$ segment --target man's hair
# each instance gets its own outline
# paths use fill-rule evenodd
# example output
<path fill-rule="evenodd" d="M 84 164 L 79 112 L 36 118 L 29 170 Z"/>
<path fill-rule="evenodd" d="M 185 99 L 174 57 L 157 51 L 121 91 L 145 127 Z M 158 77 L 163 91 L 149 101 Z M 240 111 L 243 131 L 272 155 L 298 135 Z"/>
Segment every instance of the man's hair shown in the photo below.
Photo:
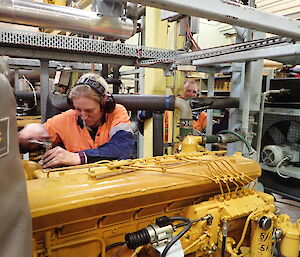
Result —
<path fill-rule="evenodd" d="M 92 99 L 98 102 L 101 102 L 103 95 L 99 95 L 99 93 L 94 90 L 91 86 L 83 84 L 78 84 L 80 85 L 75 85 L 71 90 L 68 97 L 71 100 L 81 97 L 87 97 Z M 97 74 L 93 73 L 88 73 L 83 75 L 78 79 L 80 80 L 84 78 L 87 78 L 95 81 L 101 84 L 105 90 L 104 89 L 104 94 L 106 94 L 107 93 L 108 85 L 105 79 L 101 76 Z"/>
<path fill-rule="evenodd" d="M 184 89 L 186 90 L 188 86 L 193 85 L 195 85 L 198 89 L 198 87 L 195 80 L 194 80 L 188 79 L 190 80 L 185 80 L 184 85 Z"/>

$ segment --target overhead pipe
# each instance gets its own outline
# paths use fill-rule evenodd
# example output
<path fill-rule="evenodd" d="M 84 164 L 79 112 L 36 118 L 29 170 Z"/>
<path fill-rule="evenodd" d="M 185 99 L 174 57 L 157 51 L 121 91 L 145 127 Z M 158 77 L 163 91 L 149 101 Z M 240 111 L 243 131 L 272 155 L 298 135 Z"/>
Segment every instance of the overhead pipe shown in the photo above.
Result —
<path fill-rule="evenodd" d="M 130 38 L 133 34 L 134 30 L 133 21 L 125 17 L 112 16 L 104 15 L 99 13 L 86 11 L 74 8 L 41 3 L 27 0 L 0 0 L 0 21 L 4 22 L 20 24 L 60 30 L 76 32 L 86 34 L 93 34 L 111 38 L 126 39 Z"/>
<path fill-rule="evenodd" d="M 203 18 L 229 24 L 257 30 L 260 31 L 289 37 L 299 39 L 300 35 L 300 30 L 299 21 L 298 21 L 270 13 L 268 13 L 250 6 L 240 4 L 236 2 L 228 0 L 192 0 L 188 1 L 176 0 L 128 0 L 131 2 L 175 12 L 185 15 Z"/>
<path fill-rule="evenodd" d="M 203 97 L 194 98 L 190 101 L 199 107 L 200 108 L 195 108 L 193 106 L 193 110 L 197 111 L 211 109 L 219 109 L 234 108 L 238 108 L 239 106 L 240 99 L 237 97 L 205 97 L 207 96 Z M 184 98 L 187 99 L 189 98 Z"/>
<path fill-rule="evenodd" d="M 23 76 L 31 82 L 36 82 L 40 81 L 40 71 L 38 70 L 31 70 L 21 69 L 17 71 L 18 75 L 18 77 L 20 80 Z M 11 85 L 14 86 L 14 78 L 16 71 L 15 69 L 10 69 L 9 76 L 9 78 L 8 78 Z M 56 77 L 55 76 L 55 72 L 54 70 L 50 70 L 49 72 L 49 76 L 52 78 Z"/>
<path fill-rule="evenodd" d="M 158 111 L 162 111 L 169 110 L 173 111 L 175 108 L 175 96 L 150 95 L 113 95 L 115 99 L 116 102 L 123 105 L 124 106 L 129 110 L 139 110 Z"/>
<path fill-rule="evenodd" d="M 173 111 L 177 108 L 180 112 L 180 136 L 184 137 L 185 136 L 192 133 L 192 120 L 192 110 L 188 102 L 181 98 L 175 98 L 175 96 L 143 95 L 114 95 L 113 96 L 116 102 L 123 105 L 128 110 L 134 111 L 135 110 L 161 111 L 169 110 Z M 62 111 L 64 111 L 70 108 L 66 96 L 50 94 L 49 96 L 49 100 L 47 103 L 48 110 L 47 113 L 47 118 L 48 118 Z"/>
<path fill-rule="evenodd" d="M 173 111 L 177 108 L 180 112 L 180 137 L 184 137 L 189 134 L 192 134 L 193 127 L 192 120 L 193 122 L 192 114 L 192 110 L 189 103 L 183 99 L 173 96 L 165 96 L 153 95 L 149 96 L 135 95 L 114 95 L 116 102 L 121 104 L 125 106 L 129 110 L 141 110 L 158 111 L 162 111 L 169 110 Z"/>
<path fill-rule="evenodd" d="M 141 110 L 156 111 L 162 111 L 168 110 L 173 111 L 177 108 L 180 112 L 180 120 L 186 124 L 184 125 L 190 125 L 192 118 L 192 110 L 188 102 L 181 98 L 173 96 L 147 95 L 124 95 L 118 94 L 113 96 L 116 102 L 123 105 L 127 109 L 133 111 Z M 219 99 L 216 97 L 203 97 L 198 99 L 192 99 L 195 100 L 199 100 L 200 106 L 205 106 L 206 109 L 211 109 L 218 108 L 222 109 L 227 108 L 234 108 L 238 107 L 238 98 L 229 98 L 227 102 L 224 98 Z M 56 109 L 56 113 L 54 115 L 59 112 L 64 111 L 70 108 L 67 99 L 66 95 L 59 95 L 49 94 L 49 101 L 51 102 L 52 108 Z M 201 99 L 203 99 L 204 103 L 201 103 Z M 207 102 L 212 101 L 207 106 Z"/>

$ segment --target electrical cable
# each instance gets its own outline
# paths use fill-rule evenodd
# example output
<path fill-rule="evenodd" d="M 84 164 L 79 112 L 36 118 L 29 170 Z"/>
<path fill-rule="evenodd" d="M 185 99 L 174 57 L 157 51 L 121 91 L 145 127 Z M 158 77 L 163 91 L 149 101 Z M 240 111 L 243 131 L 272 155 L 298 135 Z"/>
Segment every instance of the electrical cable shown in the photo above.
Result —
<path fill-rule="evenodd" d="M 223 234 L 222 239 L 221 253 L 221 257 L 225 257 L 226 251 L 226 246 L 227 236 L 224 236 Z"/>
<path fill-rule="evenodd" d="M 223 221 L 222 232 L 222 242 L 221 253 L 221 257 L 225 257 L 226 255 L 226 244 L 228 232 L 228 221 L 226 220 Z"/>
<path fill-rule="evenodd" d="M 34 106 L 29 109 L 30 110 L 31 110 L 35 107 L 37 106 L 37 99 L 36 92 L 32 84 L 25 76 L 24 74 L 23 76 L 22 76 L 25 81 L 26 82 L 28 83 L 30 87 L 33 92 L 34 96 Z"/>
<path fill-rule="evenodd" d="M 191 220 L 191 222 L 192 224 L 197 223 L 197 222 L 207 220 L 203 217 L 195 220 Z M 183 222 L 185 223 L 181 223 L 174 226 L 175 228 L 176 229 L 183 226 L 185 226 L 189 223 Z"/>
<path fill-rule="evenodd" d="M 248 150 L 250 156 L 251 155 L 254 153 L 254 150 L 250 144 L 244 137 L 237 133 L 233 131 L 227 130 L 223 130 L 217 133 L 220 134 L 226 134 L 226 133 L 235 135 L 237 137 L 245 144 Z"/>
<path fill-rule="evenodd" d="M 107 246 L 105 250 L 106 252 L 115 247 L 124 245 L 126 243 L 124 242 L 117 242 L 112 244 L 108 246 Z M 101 257 L 102 253 L 101 255 L 101 251 L 99 255 L 97 256 L 100 257 Z"/>
<path fill-rule="evenodd" d="M 276 171 L 279 176 L 286 179 L 287 178 L 291 178 L 289 176 L 281 174 L 279 170 L 279 168 L 285 160 L 289 160 L 292 159 L 288 156 L 287 156 L 284 158 L 279 162 L 278 163 L 276 166 Z"/>
<path fill-rule="evenodd" d="M 166 257 L 167 254 L 170 249 L 185 233 L 190 229 L 192 225 L 192 221 L 190 219 L 182 217 L 170 217 L 170 220 L 174 221 L 181 220 L 186 222 L 187 224 L 184 229 L 173 238 L 167 245 L 164 249 L 162 253 L 161 257 Z"/>
<path fill-rule="evenodd" d="M 196 48 L 196 50 L 201 50 L 200 46 L 198 44 L 194 38 L 191 32 L 190 26 L 191 25 L 187 24 L 187 35 L 190 40 L 192 43 Z"/>
<path fill-rule="evenodd" d="M 280 257 L 285 257 L 283 256 L 282 256 L 281 252 L 280 243 L 281 242 L 277 241 L 276 242 L 277 256 Z"/>

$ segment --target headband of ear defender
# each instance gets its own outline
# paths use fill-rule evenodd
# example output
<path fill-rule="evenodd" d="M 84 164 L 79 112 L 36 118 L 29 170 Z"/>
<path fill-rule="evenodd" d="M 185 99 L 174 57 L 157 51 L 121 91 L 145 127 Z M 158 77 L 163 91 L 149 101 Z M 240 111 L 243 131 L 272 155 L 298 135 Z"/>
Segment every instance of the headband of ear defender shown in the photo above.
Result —
<path fill-rule="evenodd" d="M 102 96 L 104 95 L 106 90 L 104 86 L 100 83 L 96 81 L 86 77 L 84 77 L 80 78 L 77 82 L 76 85 L 87 85 L 94 89 L 100 96 Z"/>
<path fill-rule="evenodd" d="M 102 112 L 109 113 L 113 112 L 115 108 L 116 104 L 114 99 L 112 95 L 106 93 L 106 88 L 100 83 L 92 79 L 85 77 L 81 77 L 77 82 L 75 86 L 80 85 L 87 85 L 91 87 L 93 89 L 100 95 L 102 99 L 100 103 L 100 107 Z"/>

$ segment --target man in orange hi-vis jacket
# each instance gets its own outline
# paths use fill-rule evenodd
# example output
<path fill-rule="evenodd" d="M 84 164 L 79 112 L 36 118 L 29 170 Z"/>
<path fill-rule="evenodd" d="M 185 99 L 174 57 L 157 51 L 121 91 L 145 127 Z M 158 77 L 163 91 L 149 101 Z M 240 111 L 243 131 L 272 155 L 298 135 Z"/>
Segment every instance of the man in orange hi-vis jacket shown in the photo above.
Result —
<path fill-rule="evenodd" d="M 76 165 L 89 163 L 103 160 L 126 159 L 131 157 L 134 144 L 134 138 L 131 127 L 130 119 L 124 106 L 116 104 L 112 96 L 107 93 L 107 82 L 100 75 L 89 73 L 82 76 L 77 82 L 69 94 L 68 98 L 75 108 L 57 115 L 47 120 L 46 124 L 29 124 L 24 129 L 19 132 L 19 141 L 21 149 L 30 150 L 37 147 L 34 140 L 44 141 L 50 139 L 53 145 L 62 145 L 65 147 L 56 146 L 45 153 L 43 157 L 43 168 L 57 167 L 67 165 Z"/>
<path fill-rule="evenodd" d="M 183 97 L 189 98 L 193 98 L 197 97 L 198 88 L 196 82 L 193 80 L 186 80 L 184 83 L 184 90 Z M 202 131 L 204 131 L 206 127 L 206 122 L 207 116 L 206 112 L 202 111 L 198 116 L 199 117 L 195 120 L 193 120 L 193 128 L 201 132 Z"/>
<path fill-rule="evenodd" d="M 196 82 L 193 80 L 186 80 L 184 83 L 184 89 L 183 94 L 179 97 L 188 98 L 193 98 L 197 97 L 198 88 Z M 197 116 L 194 116 L 195 120 L 193 120 L 193 128 L 203 133 L 206 127 L 206 120 L 207 116 L 206 112 L 202 111 L 199 115 L 197 112 Z M 152 112 L 148 111 L 141 111 L 138 116 L 139 122 L 139 129 L 142 134 L 143 134 L 143 124 L 145 120 L 152 117 Z M 165 111 L 165 142 L 169 141 L 168 140 L 168 121 L 169 123 L 168 115 L 168 111 Z"/>

